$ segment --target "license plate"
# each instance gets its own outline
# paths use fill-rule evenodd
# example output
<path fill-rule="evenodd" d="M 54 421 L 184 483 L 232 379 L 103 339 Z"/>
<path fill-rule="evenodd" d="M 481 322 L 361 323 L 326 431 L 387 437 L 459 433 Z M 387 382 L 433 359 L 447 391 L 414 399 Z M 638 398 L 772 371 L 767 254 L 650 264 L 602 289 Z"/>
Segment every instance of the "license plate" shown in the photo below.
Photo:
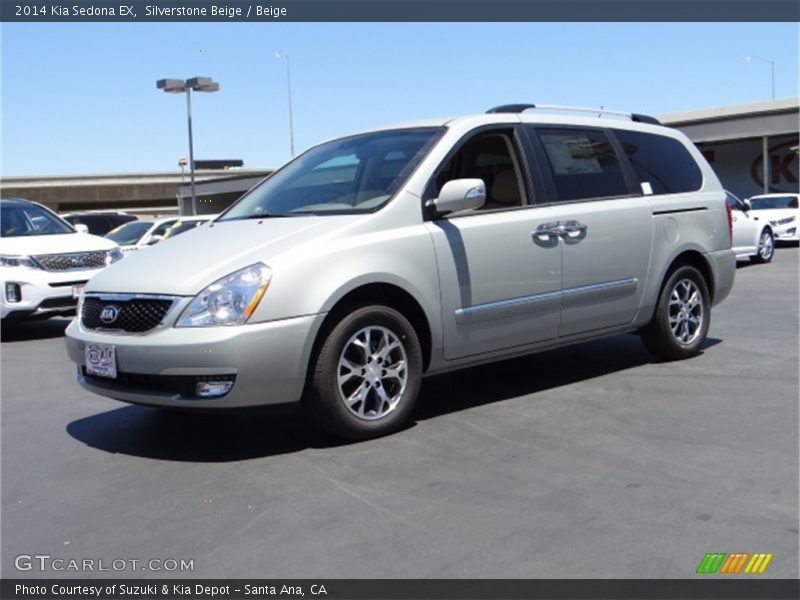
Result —
<path fill-rule="evenodd" d="M 80 295 L 83 291 L 85 286 L 85 284 L 81 284 L 77 285 L 72 286 L 72 295 L 73 299 L 78 299 Z"/>
<path fill-rule="evenodd" d="M 101 344 L 87 344 L 85 348 L 85 361 L 87 374 L 108 378 L 117 378 L 117 373 L 115 351 L 115 347 L 111 345 Z"/>

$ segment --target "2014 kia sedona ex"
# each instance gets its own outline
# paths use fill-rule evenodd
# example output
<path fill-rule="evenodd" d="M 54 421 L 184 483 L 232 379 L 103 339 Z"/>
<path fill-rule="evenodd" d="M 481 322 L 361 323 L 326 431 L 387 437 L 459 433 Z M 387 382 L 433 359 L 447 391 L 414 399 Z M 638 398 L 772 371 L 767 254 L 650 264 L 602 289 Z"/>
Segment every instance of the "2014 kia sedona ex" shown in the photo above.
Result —
<path fill-rule="evenodd" d="M 210 224 L 121 261 L 91 279 L 81 299 L 79 317 L 67 328 L 67 352 L 78 367 L 78 382 L 88 390 L 114 399 L 160 407 L 222 408 L 301 401 L 311 418 L 325 429 L 348 439 L 364 439 L 394 432 L 409 420 L 423 376 L 623 332 L 639 331 L 650 352 L 666 360 L 689 357 L 699 352 L 708 331 L 711 307 L 730 294 L 736 263 L 731 248 L 731 219 L 721 184 L 696 148 L 681 134 L 644 115 L 586 117 L 539 111 L 530 105 L 507 105 L 480 115 L 417 122 L 337 139 L 312 148 L 263 181 Z"/>

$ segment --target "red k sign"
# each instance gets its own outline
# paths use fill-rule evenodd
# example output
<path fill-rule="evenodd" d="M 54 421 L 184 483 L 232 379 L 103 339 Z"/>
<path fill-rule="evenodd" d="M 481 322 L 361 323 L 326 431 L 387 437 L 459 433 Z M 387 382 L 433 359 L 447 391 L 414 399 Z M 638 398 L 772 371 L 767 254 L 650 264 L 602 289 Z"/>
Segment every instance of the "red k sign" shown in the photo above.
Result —
<path fill-rule="evenodd" d="M 780 193 L 796 193 L 798 189 L 798 156 L 797 152 L 798 140 L 790 140 L 774 147 L 769 150 L 769 191 Z M 751 167 L 751 175 L 754 182 L 763 189 L 763 153 L 756 158 Z"/>

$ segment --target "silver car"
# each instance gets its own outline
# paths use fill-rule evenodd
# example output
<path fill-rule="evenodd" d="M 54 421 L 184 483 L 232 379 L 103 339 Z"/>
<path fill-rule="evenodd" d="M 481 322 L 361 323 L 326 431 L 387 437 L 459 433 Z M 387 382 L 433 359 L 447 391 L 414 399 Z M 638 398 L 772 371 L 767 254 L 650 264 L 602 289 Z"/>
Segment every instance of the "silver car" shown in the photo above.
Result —
<path fill-rule="evenodd" d="M 648 350 L 664 360 L 682 359 L 700 352 L 708 330 L 711 307 L 730 294 L 736 265 L 731 246 L 731 217 L 720 182 L 696 148 L 681 134 L 644 115 L 569 116 L 532 110 L 532 105 L 507 105 L 480 115 L 416 122 L 337 139 L 312 148 L 266 179 L 210 224 L 111 266 L 90 281 L 81 300 L 80 315 L 67 329 L 67 350 L 78 367 L 78 383 L 93 392 L 123 401 L 161 407 L 224 408 L 301 401 L 314 423 L 346 439 L 364 439 L 394 432 L 409 421 L 423 376 L 625 332 L 639 331 Z"/>

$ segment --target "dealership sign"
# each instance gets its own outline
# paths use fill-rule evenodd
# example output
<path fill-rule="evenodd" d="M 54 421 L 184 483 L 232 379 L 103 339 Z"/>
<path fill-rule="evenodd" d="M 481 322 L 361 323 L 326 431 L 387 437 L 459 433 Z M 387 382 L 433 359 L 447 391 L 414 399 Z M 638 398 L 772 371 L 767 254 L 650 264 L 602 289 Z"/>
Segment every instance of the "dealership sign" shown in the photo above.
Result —
<path fill-rule="evenodd" d="M 700 146 L 704 155 L 716 172 L 724 187 L 739 196 L 744 198 L 754 195 L 764 193 L 764 159 L 762 139 L 751 139 L 733 142 L 704 144 Z M 800 141 L 796 136 L 778 136 L 770 139 L 767 162 L 768 172 L 767 189 L 772 193 L 798 193 L 800 177 L 798 170 L 798 157 L 797 148 Z"/>

